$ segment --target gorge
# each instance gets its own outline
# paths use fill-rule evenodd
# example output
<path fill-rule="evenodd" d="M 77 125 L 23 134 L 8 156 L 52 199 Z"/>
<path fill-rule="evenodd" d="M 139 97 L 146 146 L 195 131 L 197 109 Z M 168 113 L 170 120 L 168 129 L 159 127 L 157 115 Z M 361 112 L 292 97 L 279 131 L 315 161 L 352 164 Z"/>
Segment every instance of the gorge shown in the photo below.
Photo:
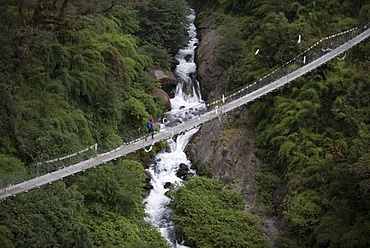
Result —
<path fill-rule="evenodd" d="M 259 208 L 263 208 L 262 202 L 258 201 L 256 177 L 260 170 L 260 161 L 255 154 L 253 142 L 254 137 L 251 131 L 245 128 L 236 130 L 230 129 L 229 117 L 225 115 L 220 119 L 215 120 L 202 126 L 199 130 L 193 130 L 185 135 L 190 138 L 190 143 L 170 140 L 170 153 L 166 152 L 156 155 L 155 162 L 149 170 L 150 171 L 153 188 L 150 194 L 146 199 L 147 211 L 151 216 L 148 221 L 159 228 L 164 236 L 173 247 L 181 247 L 175 240 L 175 229 L 170 221 L 171 210 L 165 208 L 170 201 L 164 194 L 169 190 L 165 188 L 166 183 L 180 183 L 175 174 L 180 164 L 185 164 L 190 168 L 198 168 L 205 165 L 210 169 L 207 175 L 209 178 L 219 180 L 225 183 L 225 188 L 238 192 L 242 195 L 245 205 L 245 213 L 259 213 Z M 213 25 L 211 17 L 202 23 L 197 23 L 200 27 L 199 44 L 197 38 L 192 38 L 188 47 L 180 51 L 176 57 L 181 63 L 176 67 L 175 74 L 180 78 L 174 96 L 171 100 L 172 109 L 170 114 L 174 114 L 182 108 L 189 108 L 201 102 L 199 86 L 191 75 L 197 75 L 200 79 L 201 83 L 200 87 L 206 92 L 206 98 L 210 100 L 221 98 L 221 92 L 225 92 L 225 88 L 222 68 L 218 65 L 215 55 L 212 51 L 216 50 L 220 37 L 218 30 L 208 30 Z M 264 215 L 263 218 L 265 222 L 263 234 L 273 248 L 278 233 L 275 220 Z M 235 118 L 248 119 L 248 107 L 241 107 L 237 113 L 229 113 Z M 189 33 L 194 37 L 196 27 L 192 25 Z M 164 82 L 166 77 L 156 76 L 156 80 Z M 175 159 L 178 152 L 183 161 Z M 183 148 L 189 160 L 184 157 Z M 191 85 L 186 87 L 186 83 Z M 184 88 L 193 90 L 183 90 Z"/>
<path fill-rule="evenodd" d="M 0 247 L 87 247 L 163 248 L 176 247 L 264 247 L 284 248 L 338 247 L 365 248 L 370 244 L 369 221 L 370 217 L 369 142 L 370 118 L 369 41 L 365 40 L 351 49 L 292 82 L 241 107 L 235 109 L 193 129 L 145 148 L 142 142 L 134 151 L 65 177 L 57 177 L 43 186 L 11 196 L 0 202 Z M 100 147 L 110 151 L 136 135 L 146 133 L 145 122 L 150 118 L 156 119 L 163 130 L 182 121 L 176 114 L 180 109 L 217 100 L 230 92 L 278 70 L 290 71 L 284 65 L 294 59 L 303 64 L 307 62 L 305 53 L 331 50 L 336 41 L 352 35 L 351 31 L 369 28 L 369 2 L 365 0 L 292 1 L 196 0 L 80 1 L 58 0 L 11 0 L 0 2 L 0 45 L 0 179 L 3 187 L 28 180 L 30 175 L 36 176 L 73 165 L 87 147 L 92 147 L 90 157 L 100 153 Z M 190 42 L 192 54 L 175 55 L 180 48 L 186 47 L 189 4 L 196 10 L 197 39 Z M 185 65 L 186 80 L 176 78 L 175 65 Z"/>

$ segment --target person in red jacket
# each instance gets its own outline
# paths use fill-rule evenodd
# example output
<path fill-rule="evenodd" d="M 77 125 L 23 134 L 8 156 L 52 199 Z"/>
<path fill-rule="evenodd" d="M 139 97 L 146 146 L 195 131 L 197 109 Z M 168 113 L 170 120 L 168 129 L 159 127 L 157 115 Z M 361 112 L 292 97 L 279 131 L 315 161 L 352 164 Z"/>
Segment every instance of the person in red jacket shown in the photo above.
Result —
<path fill-rule="evenodd" d="M 155 126 L 153 122 L 153 120 L 151 117 L 147 123 L 148 134 L 150 135 L 151 133 L 152 139 L 154 139 L 154 126 Z"/>

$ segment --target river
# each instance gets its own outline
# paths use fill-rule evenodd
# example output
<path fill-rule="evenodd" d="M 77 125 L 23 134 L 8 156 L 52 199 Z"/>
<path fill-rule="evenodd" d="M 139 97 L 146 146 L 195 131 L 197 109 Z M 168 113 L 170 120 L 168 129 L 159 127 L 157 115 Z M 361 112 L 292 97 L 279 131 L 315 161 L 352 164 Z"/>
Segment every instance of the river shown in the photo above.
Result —
<path fill-rule="evenodd" d="M 154 164 L 152 164 L 148 170 L 152 178 L 151 183 L 153 187 L 148 196 L 144 199 L 145 207 L 145 212 L 150 216 L 145 220 L 159 229 L 162 235 L 172 247 L 179 248 L 188 247 L 176 242 L 174 223 L 170 219 L 173 214 L 172 209 L 168 206 L 170 199 L 165 195 L 168 190 L 164 186 L 169 183 L 173 185 L 181 184 L 182 179 L 175 176 L 180 164 L 186 164 L 190 170 L 191 164 L 183 150 L 193 134 L 197 133 L 197 128 L 177 136 L 176 140 L 168 139 L 169 148 L 166 152 L 162 152 L 156 155 Z M 203 102 L 201 98 L 199 87 L 199 83 L 195 80 L 196 66 L 194 59 L 196 45 L 199 43 L 196 37 L 196 28 L 194 24 L 195 14 L 193 10 L 190 16 L 191 22 L 189 29 L 189 34 L 191 38 L 187 47 L 180 50 L 175 57 L 180 63 L 176 68 L 175 73 L 179 79 L 179 83 L 176 88 L 175 97 L 171 99 L 172 109 L 168 114 L 175 114 L 185 108 L 190 108 Z"/>

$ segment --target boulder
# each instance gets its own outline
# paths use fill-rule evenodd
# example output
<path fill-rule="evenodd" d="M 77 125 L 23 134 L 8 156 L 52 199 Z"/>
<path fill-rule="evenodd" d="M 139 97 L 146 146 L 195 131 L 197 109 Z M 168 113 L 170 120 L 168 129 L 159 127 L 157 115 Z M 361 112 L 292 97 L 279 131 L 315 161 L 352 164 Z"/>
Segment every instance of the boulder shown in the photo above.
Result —
<path fill-rule="evenodd" d="M 171 93 L 176 86 L 178 82 L 177 78 L 176 77 L 173 72 L 165 69 L 159 68 L 155 69 L 149 69 L 149 73 L 150 77 L 161 84 L 162 88 L 167 94 L 171 94 Z"/>
<path fill-rule="evenodd" d="M 171 182 L 167 182 L 164 184 L 164 188 L 167 189 L 172 189 L 173 188 L 173 184 Z"/>
<path fill-rule="evenodd" d="M 176 173 L 176 176 L 182 179 L 185 179 L 187 177 L 189 170 L 188 166 L 186 164 L 182 163 L 179 166 L 179 168 Z"/>
<path fill-rule="evenodd" d="M 165 110 L 167 111 L 171 110 L 172 107 L 171 104 L 170 98 L 168 94 L 163 90 L 159 88 L 156 88 L 156 89 L 153 94 L 153 98 L 159 98 L 164 100 L 165 102 Z"/>
<path fill-rule="evenodd" d="M 183 58 L 187 61 L 185 62 L 190 62 L 191 58 L 193 57 L 192 54 L 188 54 Z"/>

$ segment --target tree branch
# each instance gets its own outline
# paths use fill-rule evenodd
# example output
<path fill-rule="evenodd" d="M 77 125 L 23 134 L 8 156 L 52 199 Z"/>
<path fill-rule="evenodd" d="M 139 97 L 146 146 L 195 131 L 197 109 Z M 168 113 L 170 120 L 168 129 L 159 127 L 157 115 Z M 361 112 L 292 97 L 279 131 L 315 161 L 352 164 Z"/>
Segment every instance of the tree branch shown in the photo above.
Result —
<path fill-rule="evenodd" d="M 69 2 L 69 0 L 64 0 L 62 4 L 61 9 L 59 15 L 60 18 L 63 18 L 65 13 L 65 11 Z"/>
<path fill-rule="evenodd" d="M 24 8 L 24 4 L 25 0 L 20 0 L 18 6 L 18 10 L 22 18 L 28 22 L 29 23 L 30 23 L 32 19 L 28 16 L 25 13 Z"/>

